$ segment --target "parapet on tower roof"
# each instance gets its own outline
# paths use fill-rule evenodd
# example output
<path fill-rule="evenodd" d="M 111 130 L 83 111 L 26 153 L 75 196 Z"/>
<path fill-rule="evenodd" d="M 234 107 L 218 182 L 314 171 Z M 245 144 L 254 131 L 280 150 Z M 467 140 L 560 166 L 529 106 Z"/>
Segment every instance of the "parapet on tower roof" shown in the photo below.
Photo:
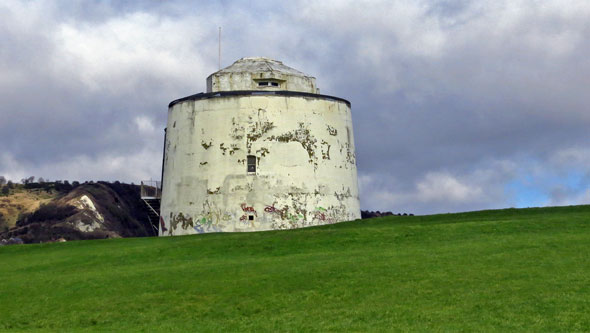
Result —
<path fill-rule="evenodd" d="M 311 93 L 319 93 L 315 83 L 315 78 L 285 65 L 280 61 L 264 57 L 246 57 L 238 60 L 231 65 L 212 74 L 207 79 L 207 92 L 249 90 L 280 90 L 295 91 Z"/>
<path fill-rule="evenodd" d="M 291 75 L 306 76 L 310 77 L 299 71 L 285 65 L 280 61 L 264 57 L 245 57 L 236 61 L 231 65 L 217 72 L 218 73 L 225 73 L 248 72 L 254 73 L 263 72 L 271 72 L 282 73 Z"/>

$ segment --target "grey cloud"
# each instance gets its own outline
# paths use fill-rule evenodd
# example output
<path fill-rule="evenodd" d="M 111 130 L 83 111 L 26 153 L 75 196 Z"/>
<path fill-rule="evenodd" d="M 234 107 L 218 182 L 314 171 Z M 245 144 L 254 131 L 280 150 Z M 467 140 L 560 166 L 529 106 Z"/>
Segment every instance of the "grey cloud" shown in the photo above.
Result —
<path fill-rule="evenodd" d="M 550 172 L 590 172 L 582 157 L 577 164 L 568 157 L 587 145 L 589 122 L 587 87 L 590 83 L 590 6 L 583 1 L 534 3 L 501 1 L 335 2 L 296 1 L 269 6 L 263 0 L 244 7 L 239 1 L 195 4 L 183 1 L 114 3 L 102 2 L 76 2 L 67 7 L 48 0 L 23 9 L 23 3 L 9 2 L 8 14 L 0 19 L 0 70 L 10 81 L 0 80 L 1 118 L 0 139 L 17 164 L 0 161 L 0 174 L 30 173 L 38 176 L 68 178 L 61 171 L 68 160 L 81 165 L 110 165 L 103 174 L 100 167 L 83 172 L 67 169 L 81 178 L 96 179 L 92 172 L 127 181 L 138 181 L 133 172 L 112 161 L 122 158 L 136 164 L 137 176 L 158 176 L 162 137 L 168 101 L 204 90 L 205 77 L 217 69 L 217 26 L 223 26 L 223 66 L 243 56 L 263 55 L 275 58 L 316 77 L 322 92 L 351 100 L 352 105 L 363 208 L 423 213 L 504 207 L 512 205 L 515 199 L 505 186 L 523 175 L 505 166 L 521 164 L 523 168 L 542 168 Z M 565 195 L 559 188 L 554 191 L 555 202 L 564 203 L 585 201 L 583 190 L 573 189 Z M 141 132 L 136 122 L 139 116 L 152 122 L 155 131 Z M 33 15 L 23 16 L 27 8 Z"/>

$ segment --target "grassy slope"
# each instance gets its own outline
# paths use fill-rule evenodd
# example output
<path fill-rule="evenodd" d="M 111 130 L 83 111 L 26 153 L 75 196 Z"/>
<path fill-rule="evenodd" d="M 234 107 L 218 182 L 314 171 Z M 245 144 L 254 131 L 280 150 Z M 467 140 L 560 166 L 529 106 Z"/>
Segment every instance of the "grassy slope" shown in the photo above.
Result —
<path fill-rule="evenodd" d="M 122 239 L 3 247 L 0 252 L 0 330 L 36 329 L 168 331 L 172 330 L 265 331 L 388 330 L 484 330 L 581 331 L 590 329 L 590 206 L 490 211 L 417 217 L 391 217 L 297 230 L 241 234 L 212 234 L 182 237 Z"/>

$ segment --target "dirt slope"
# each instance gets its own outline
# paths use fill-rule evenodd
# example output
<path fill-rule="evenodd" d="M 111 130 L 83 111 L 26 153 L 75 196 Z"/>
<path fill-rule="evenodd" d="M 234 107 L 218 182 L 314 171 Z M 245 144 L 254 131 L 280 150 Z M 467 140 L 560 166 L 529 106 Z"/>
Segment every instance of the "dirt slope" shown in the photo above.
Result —
<path fill-rule="evenodd" d="M 4 227 L 10 228 L 15 226 L 19 216 L 22 214 L 33 212 L 38 209 L 41 204 L 47 203 L 58 196 L 58 192 L 49 192 L 37 189 L 32 190 L 16 189 L 9 195 L 0 197 L 0 218 L 4 223 L 0 223 L 0 231 L 4 231 Z"/>

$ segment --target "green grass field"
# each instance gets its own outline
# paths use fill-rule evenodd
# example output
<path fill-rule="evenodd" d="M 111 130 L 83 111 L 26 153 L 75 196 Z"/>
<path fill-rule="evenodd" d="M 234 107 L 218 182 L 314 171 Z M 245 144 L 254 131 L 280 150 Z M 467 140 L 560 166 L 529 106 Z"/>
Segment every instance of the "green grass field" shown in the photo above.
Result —
<path fill-rule="evenodd" d="M 112 331 L 430 331 L 590 331 L 590 206 L 517 209 L 426 216 L 380 218 L 298 230 L 231 234 L 212 234 L 178 237 L 122 239 L 0 247 L 0 331 L 79 331 L 89 330 Z"/>

